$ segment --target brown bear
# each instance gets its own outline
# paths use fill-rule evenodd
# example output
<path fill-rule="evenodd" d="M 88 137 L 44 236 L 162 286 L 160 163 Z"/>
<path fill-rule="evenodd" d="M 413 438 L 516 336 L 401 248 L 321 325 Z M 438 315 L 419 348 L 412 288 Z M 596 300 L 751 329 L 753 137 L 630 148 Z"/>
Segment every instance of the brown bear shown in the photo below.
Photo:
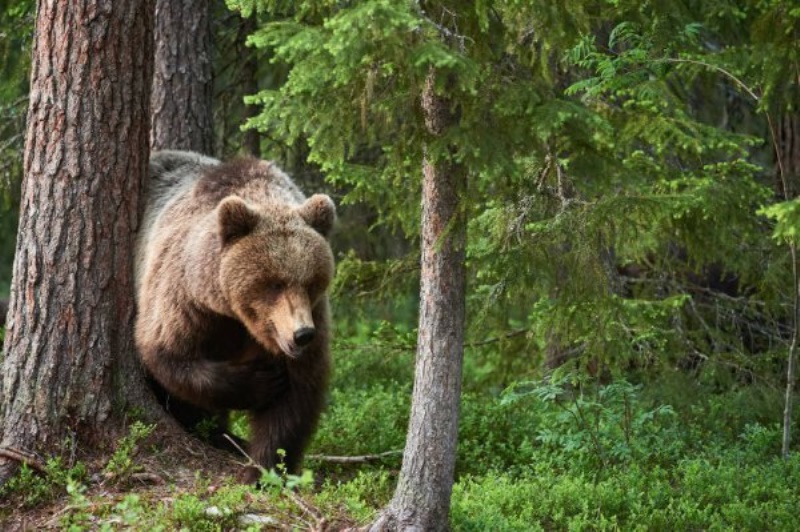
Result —
<path fill-rule="evenodd" d="M 137 319 L 134 333 L 141 360 L 168 397 L 189 407 L 183 408 L 184 422 L 198 419 L 198 412 L 209 412 L 227 420 L 228 410 L 247 410 L 251 421 L 249 456 L 268 469 L 278 464 L 278 449 L 286 450 L 285 465 L 290 472 L 296 472 L 322 409 L 330 370 L 328 302 L 326 292 L 335 268 L 328 237 L 335 220 L 335 206 L 329 197 L 318 193 L 306 199 L 291 179 L 271 162 L 247 158 L 225 163 L 191 152 L 164 151 L 153 153 L 150 163 L 150 188 L 136 252 Z M 246 481 L 255 480 L 259 474 L 253 467 L 245 472 Z"/>

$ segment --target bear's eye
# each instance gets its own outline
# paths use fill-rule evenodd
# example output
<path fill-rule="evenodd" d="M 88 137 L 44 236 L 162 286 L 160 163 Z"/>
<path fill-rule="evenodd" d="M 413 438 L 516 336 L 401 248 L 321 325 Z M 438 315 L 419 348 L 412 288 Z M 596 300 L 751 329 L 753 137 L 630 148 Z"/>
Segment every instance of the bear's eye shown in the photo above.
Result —
<path fill-rule="evenodd" d="M 270 294 L 274 294 L 282 291 L 286 288 L 286 284 L 281 281 L 271 281 L 267 283 L 267 290 Z"/>

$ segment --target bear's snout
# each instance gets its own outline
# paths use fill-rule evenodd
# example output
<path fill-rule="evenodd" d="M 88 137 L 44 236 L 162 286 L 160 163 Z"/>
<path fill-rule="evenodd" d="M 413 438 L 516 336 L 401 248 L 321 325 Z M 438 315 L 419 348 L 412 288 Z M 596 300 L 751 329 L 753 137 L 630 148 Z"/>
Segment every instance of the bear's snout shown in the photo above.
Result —
<path fill-rule="evenodd" d="M 316 334 L 316 330 L 311 327 L 304 327 L 297 329 L 294 333 L 293 338 L 296 345 L 301 348 L 308 346 L 313 340 Z"/>

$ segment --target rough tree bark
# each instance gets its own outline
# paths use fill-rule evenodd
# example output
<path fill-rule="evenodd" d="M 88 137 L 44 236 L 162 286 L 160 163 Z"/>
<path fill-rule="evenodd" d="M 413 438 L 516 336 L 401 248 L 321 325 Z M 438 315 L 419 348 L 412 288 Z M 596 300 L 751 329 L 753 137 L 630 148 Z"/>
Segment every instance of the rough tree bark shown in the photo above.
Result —
<path fill-rule="evenodd" d="M 211 40 L 210 31 L 210 0 L 157 0 L 155 20 L 155 65 L 151 104 L 152 121 L 151 136 L 151 146 L 153 150 L 168 149 L 184 149 L 211 155 L 213 149 Z"/>
<path fill-rule="evenodd" d="M 459 200 L 466 192 L 466 171 L 462 165 L 439 157 L 434 161 L 427 155 L 423 164 L 421 270 L 421 297 L 417 355 L 410 421 L 400 476 L 394 496 L 387 508 L 372 526 L 371 530 L 447 530 L 455 465 L 463 351 L 466 271 L 465 264 L 466 223 L 465 213 Z M 428 132 L 435 138 L 458 123 L 459 117 L 453 102 L 444 95 L 436 93 L 436 71 L 431 69 L 426 79 L 422 97 L 422 108 Z"/>
<path fill-rule="evenodd" d="M 0 446 L 28 452 L 55 453 L 67 435 L 92 448 L 117 436 L 127 410 L 134 406 L 153 412 L 158 408 L 145 385 L 134 350 L 132 325 L 134 314 L 132 252 L 139 217 L 148 155 L 148 101 L 152 78 L 152 0 L 74 0 L 70 2 L 40 2 L 36 22 L 20 216 L 0 390 Z M 19 465 L 0 457 L 0 484 L 4 483 Z"/>

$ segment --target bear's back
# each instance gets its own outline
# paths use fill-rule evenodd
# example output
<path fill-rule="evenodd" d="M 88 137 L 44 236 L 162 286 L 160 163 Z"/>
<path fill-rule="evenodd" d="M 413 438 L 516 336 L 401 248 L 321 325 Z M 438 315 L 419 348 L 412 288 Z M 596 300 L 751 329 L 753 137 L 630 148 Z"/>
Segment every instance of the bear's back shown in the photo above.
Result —
<path fill-rule="evenodd" d="M 281 203 L 295 206 L 304 202 L 306 198 L 290 177 L 277 167 L 274 163 L 251 158 L 238 159 L 206 169 L 195 185 L 193 195 L 198 203 L 210 204 L 215 206 L 227 196 L 236 195 L 255 205 L 262 205 L 270 203 Z"/>
<path fill-rule="evenodd" d="M 208 169 L 221 165 L 220 161 L 193 152 L 175 151 L 160 151 L 152 154 L 149 165 L 149 185 L 144 223 L 146 232 L 148 222 L 152 224 L 163 211 L 168 203 L 186 194 L 205 173 Z"/>
<path fill-rule="evenodd" d="M 192 152 L 172 150 L 152 152 L 148 170 L 148 185 L 145 208 L 138 233 L 134 264 L 135 282 L 137 297 L 141 284 L 148 253 L 148 245 L 158 226 L 164 223 L 160 220 L 171 204 L 179 201 L 188 194 L 207 169 L 219 165 L 221 161 Z"/>

